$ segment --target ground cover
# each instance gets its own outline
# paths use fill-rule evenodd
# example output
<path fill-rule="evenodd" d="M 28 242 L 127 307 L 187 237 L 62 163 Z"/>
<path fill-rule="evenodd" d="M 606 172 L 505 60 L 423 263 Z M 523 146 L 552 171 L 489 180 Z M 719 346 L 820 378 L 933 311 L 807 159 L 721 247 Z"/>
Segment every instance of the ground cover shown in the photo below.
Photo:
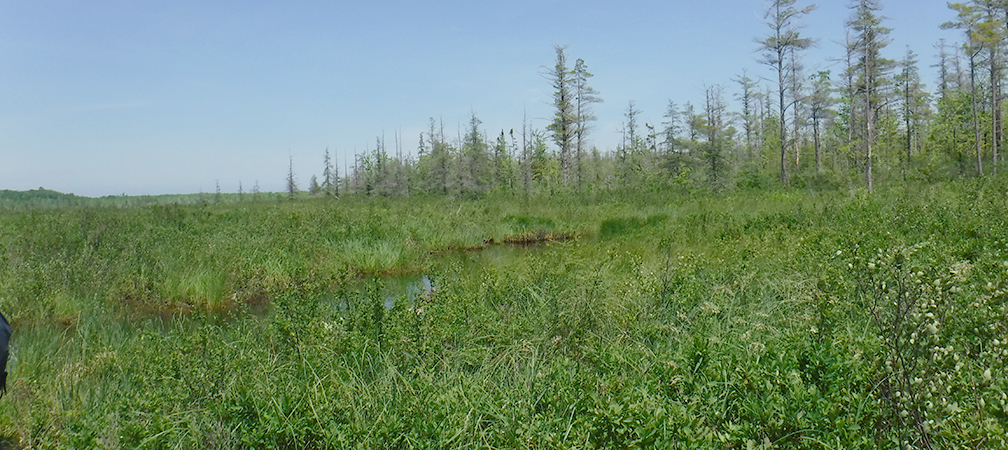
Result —
<path fill-rule="evenodd" d="M 1003 180 L 963 181 L 874 194 L 794 191 L 505 198 L 464 201 L 437 198 L 312 200 L 13 211 L 0 212 L 0 306 L 15 327 L 8 393 L 0 403 L 0 434 L 14 445 L 36 448 L 64 447 L 447 448 L 459 447 L 634 448 L 798 448 L 1005 447 L 1008 340 L 1006 186 Z M 433 281 L 432 292 L 403 292 L 385 304 L 392 277 L 423 274 Z"/>

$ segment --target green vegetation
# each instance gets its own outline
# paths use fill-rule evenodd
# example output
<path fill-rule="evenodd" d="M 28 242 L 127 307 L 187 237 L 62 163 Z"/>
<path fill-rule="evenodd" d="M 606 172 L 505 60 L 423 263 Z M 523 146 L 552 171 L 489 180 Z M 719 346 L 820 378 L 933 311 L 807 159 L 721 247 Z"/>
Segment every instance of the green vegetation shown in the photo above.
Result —
<path fill-rule="evenodd" d="M 0 436 L 22 447 L 205 448 L 457 448 L 653 448 L 1007 448 L 1008 336 L 1008 225 L 1008 178 L 992 177 L 901 190 L 805 192 L 657 193 L 456 200 L 445 198 L 323 198 L 289 201 L 9 210 L 0 213 L 0 306 L 15 327 L 8 393 L 0 403 Z M 431 295 L 397 294 L 386 309 L 385 284 L 426 273 L 435 283 Z"/>
<path fill-rule="evenodd" d="M 46 190 L 0 191 L 0 306 L 14 327 L 8 395 L 0 401 L 0 444 L 28 448 L 635 448 L 802 449 L 1008 448 L 1008 223 L 1008 176 L 1003 174 L 1002 55 L 1008 40 L 1008 3 L 976 0 L 950 5 L 959 20 L 942 25 L 964 31 L 962 48 L 940 46 L 939 86 L 932 99 L 921 82 L 915 54 L 908 49 L 899 63 L 884 56 L 888 32 L 879 0 L 852 1 L 841 71 L 805 73 L 801 53 L 813 44 L 801 20 L 815 9 L 792 0 L 773 0 L 766 5 L 766 34 L 758 37 L 762 62 L 778 77 L 771 87 L 738 75 L 740 112 L 730 112 L 723 85 L 706 86 L 703 105 L 669 103 L 661 122 L 650 120 L 629 100 L 616 149 L 589 148 L 598 94 L 585 61 L 556 46 L 556 61 L 544 74 L 551 84 L 553 113 L 544 130 L 523 119 L 520 129 L 488 134 L 474 111 L 454 139 L 433 117 L 411 156 L 398 130 L 389 149 L 383 136 L 355 157 L 342 176 L 326 148 L 321 171 L 300 190 L 291 154 L 284 193 L 220 192 L 161 196 L 88 198 Z"/>

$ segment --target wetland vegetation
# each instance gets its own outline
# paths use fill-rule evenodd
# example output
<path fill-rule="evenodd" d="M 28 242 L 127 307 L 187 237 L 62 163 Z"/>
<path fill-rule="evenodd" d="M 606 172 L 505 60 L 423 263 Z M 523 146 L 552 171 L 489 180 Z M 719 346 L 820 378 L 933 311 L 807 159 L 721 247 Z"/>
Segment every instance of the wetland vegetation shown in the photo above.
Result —
<path fill-rule="evenodd" d="M 778 79 L 768 87 L 742 73 L 736 80 L 741 111 L 730 112 L 723 85 L 705 87 L 703 103 L 669 104 L 657 122 L 628 102 L 618 147 L 600 150 L 589 143 L 598 96 L 585 62 L 558 44 L 555 63 L 541 72 L 551 84 L 553 113 L 542 130 L 527 121 L 491 139 L 474 110 L 453 137 L 433 116 L 411 155 L 398 128 L 388 149 L 384 133 L 340 171 L 326 148 L 321 175 L 299 190 L 291 153 L 285 193 L 248 192 L 222 193 L 218 179 L 214 194 L 87 198 L 46 190 L 0 191 L 0 307 L 13 327 L 7 394 L 0 402 L 0 444 L 25 448 L 624 448 L 811 449 L 1008 448 L 1008 302 L 1008 177 L 1003 173 L 1002 68 L 1008 8 L 1002 1 L 950 4 L 958 19 L 941 26 L 965 31 L 963 48 L 939 43 L 939 89 L 925 93 L 915 54 L 909 48 L 899 64 L 880 55 L 889 40 L 878 0 L 852 1 L 840 73 L 802 71 L 802 54 L 813 42 L 799 22 L 815 8 L 779 0 L 767 4 L 767 34 L 757 38 L 761 60 Z"/>
<path fill-rule="evenodd" d="M 213 448 L 612 448 L 892 448 L 926 439 L 935 446 L 1004 448 L 1006 431 L 1008 242 L 1006 180 L 1000 177 L 883 190 L 869 196 L 862 191 L 675 192 L 598 196 L 447 198 L 320 198 L 300 200 L 5 210 L 0 213 L 0 306 L 15 327 L 7 395 L 0 404 L 0 436 L 21 447 Z"/>

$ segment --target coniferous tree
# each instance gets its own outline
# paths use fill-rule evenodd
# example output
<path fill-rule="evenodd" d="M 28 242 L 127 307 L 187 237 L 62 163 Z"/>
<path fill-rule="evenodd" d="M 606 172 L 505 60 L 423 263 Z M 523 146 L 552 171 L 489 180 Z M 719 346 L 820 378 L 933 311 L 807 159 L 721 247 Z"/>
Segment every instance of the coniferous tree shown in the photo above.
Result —
<path fill-rule="evenodd" d="M 324 158 L 323 180 L 321 186 L 322 191 L 327 194 L 335 197 L 339 196 L 338 168 L 333 165 L 328 148 L 326 148 Z"/>
<path fill-rule="evenodd" d="M 787 185 L 787 141 L 786 112 L 790 105 L 786 102 L 790 86 L 787 81 L 789 63 L 787 58 L 794 55 L 793 50 L 803 50 L 811 46 L 813 42 L 810 38 L 802 37 L 800 31 L 801 27 L 796 22 L 802 16 L 807 14 L 813 10 L 816 6 L 810 5 L 798 10 L 794 6 L 797 0 L 773 0 L 768 6 L 765 16 L 767 23 L 771 30 L 771 35 L 759 40 L 763 50 L 763 62 L 771 67 L 778 76 L 778 92 L 780 152 L 780 180 L 783 185 Z"/>
<path fill-rule="evenodd" d="M 289 159 L 289 172 L 286 181 L 286 189 L 289 199 L 294 199 L 299 191 L 295 177 L 293 169 L 292 155 Z"/>
<path fill-rule="evenodd" d="M 889 28 L 881 27 L 882 17 L 876 14 L 882 9 L 879 0 L 860 0 L 853 6 L 854 14 L 847 24 L 856 36 L 855 45 L 853 49 L 857 61 L 855 67 L 858 73 L 857 88 L 861 98 L 863 118 L 862 141 L 865 159 L 865 175 L 866 183 L 869 193 L 874 191 L 873 162 L 875 156 L 873 152 L 877 135 L 876 126 L 880 108 L 885 105 L 883 87 L 888 84 L 887 75 L 894 64 L 881 56 L 881 51 L 888 43 Z"/>
<path fill-rule="evenodd" d="M 896 78 L 901 98 L 901 115 L 904 124 L 905 140 L 905 156 L 906 170 L 910 170 L 915 139 L 917 139 L 920 122 L 927 113 L 928 96 L 924 91 L 924 86 L 920 79 L 916 55 L 907 45 L 906 54 L 900 64 L 900 72 Z"/>
<path fill-rule="evenodd" d="M 978 7 L 982 12 L 982 20 L 979 24 L 979 35 L 980 43 L 987 51 L 987 62 L 989 74 L 989 100 L 991 128 L 991 174 L 996 176 L 999 149 L 1002 133 L 1001 128 L 1002 108 L 1000 103 L 1001 95 L 1002 61 L 1001 50 L 1004 43 L 1006 26 L 1001 16 L 1002 8 L 1008 10 L 1008 3 L 1003 0 L 975 0 Z"/>
<path fill-rule="evenodd" d="M 489 159 L 487 153 L 487 146 L 486 141 L 479 127 L 482 123 L 473 111 L 471 115 L 469 128 L 465 136 L 465 140 L 461 148 L 460 175 L 460 191 L 471 196 L 477 196 L 486 191 L 490 181 Z"/>
<path fill-rule="evenodd" d="M 953 56 L 948 53 L 946 40 L 942 37 L 936 45 L 939 51 L 937 55 L 939 61 L 934 65 L 938 70 L 938 101 L 945 100 L 950 90 L 950 85 L 952 80 L 951 75 L 950 60 Z"/>
<path fill-rule="evenodd" d="M 952 3 L 948 6 L 957 12 L 958 21 L 944 23 L 941 28 L 956 28 L 963 29 L 966 34 L 966 41 L 963 45 L 963 50 L 967 57 L 969 64 L 971 99 L 974 139 L 977 170 L 978 175 L 983 176 L 981 134 L 979 126 L 978 93 L 976 75 L 978 68 L 978 58 L 983 49 L 983 38 L 981 30 L 981 14 L 973 4 Z"/>
<path fill-rule="evenodd" d="M 575 139 L 577 175 L 577 184 L 579 191 L 582 186 L 584 176 L 582 162 L 587 142 L 586 137 L 591 128 L 590 123 L 596 120 L 591 105 L 602 101 L 598 94 L 588 83 L 589 79 L 594 76 L 588 70 L 584 60 L 579 58 L 576 62 L 573 71 L 575 114 Z"/>
<path fill-rule="evenodd" d="M 815 169 L 817 174 L 821 172 L 821 133 L 823 126 L 823 122 L 829 119 L 833 113 L 831 107 L 833 103 L 833 99 L 831 94 L 830 75 L 829 71 L 821 71 L 813 76 L 812 91 L 809 101 L 810 117 L 812 120 L 813 142 L 815 157 Z"/>
<path fill-rule="evenodd" d="M 662 142 L 661 167 L 666 177 L 674 177 L 679 175 L 680 153 L 681 150 L 678 141 L 678 137 L 682 128 L 681 121 L 682 113 L 678 110 L 678 106 L 670 99 L 663 117 Z"/>
<path fill-rule="evenodd" d="M 559 150 L 560 164 L 563 182 L 567 185 L 571 169 L 571 154 L 574 141 L 576 117 L 574 93 L 575 85 L 573 72 L 567 66 L 566 47 L 558 45 L 554 47 L 556 54 L 555 66 L 546 74 L 552 83 L 553 91 L 553 98 L 554 114 L 552 123 L 547 127 L 551 134 Z"/>
<path fill-rule="evenodd" d="M 641 112 L 636 106 L 635 102 L 630 100 L 624 115 L 626 120 L 622 126 L 623 143 L 619 149 L 622 169 L 622 188 L 634 186 L 644 181 L 645 158 L 646 147 L 643 139 L 639 134 L 639 119 Z"/>
<path fill-rule="evenodd" d="M 726 107 L 723 99 L 722 88 L 718 86 L 705 88 L 705 102 L 703 127 L 706 133 L 706 141 L 703 146 L 703 155 L 705 159 L 712 186 L 718 188 L 722 181 L 725 162 L 725 156 L 731 137 L 725 121 Z"/>
<path fill-rule="evenodd" d="M 427 193 L 440 193 L 447 196 L 449 189 L 449 184 L 451 157 L 448 145 L 444 140 L 443 125 L 438 129 L 436 119 L 430 117 L 428 137 L 429 141 L 429 152 L 420 160 L 421 168 L 421 179 L 427 181 L 426 189 Z"/>
<path fill-rule="evenodd" d="M 805 124 L 803 120 L 802 115 L 806 97 L 804 93 L 803 74 L 804 67 L 794 46 L 789 49 L 789 62 L 788 66 L 790 99 L 789 100 L 792 106 L 792 136 L 790 140 L 795 166 L 795 174 L 801 169 L 801 148 L 802 130 Z"/>
<path fill-rule="evenodd" d="M 515 184 L 517 179 L 520 175 L 521 165 L 520 156 L 520 152 L 513 127 L 510 131 L 510 138 L 509 155 L 508 159 L 509 163 L 509 168 L 508 187 L 513 193 L 516 187 Z"/>
<path fill-rule="evenodd" d="M 756 82 L 748 76 L 746 70 L 743 70 L 742 74 L 733 80 L 738 84 L 741 90 L 737 97 L 741 104 L 742 110 L 740 114 L 742 121 L 745 142 L 746 158 L 750 160 L 753 158 L 754 150 L 754 138 L 757 118 L 754 113 L 755 105 L 755 89 L 757 86 Z"/>
<path fill-rule="evenodd" d="M 858 121 L 860 116 L 857 111 L 858 105 L 858 91 L 856 83 L 857 75 L 856 49 L 857 43 L 850 27 L 847 27 L 845 35 L 845 53 L 844 60 L 843 83 L 841 87 L 840 110 L 839 114 L 841 118 L 844 143 L 843 148 L 845 168 L 860 167 L 860 157 L 857 134 L 859 128 Z"/>
<path fill-rule="evenodd" d="M 309 191 L 310 195 L 315 196 L 319 195 L 322 191 L 321 185 L 319 184 L 315 175 L 310 178 L 309 187 Z"/>
<path fill-rule="evenodd" d="M 493 164 L 493 172 L 494 178 L 493 189 L 501 190 L 508 186 L 509 172 L 509 164 L 507 139 L 503 130 L 498 137 L 494 147 Z"/>

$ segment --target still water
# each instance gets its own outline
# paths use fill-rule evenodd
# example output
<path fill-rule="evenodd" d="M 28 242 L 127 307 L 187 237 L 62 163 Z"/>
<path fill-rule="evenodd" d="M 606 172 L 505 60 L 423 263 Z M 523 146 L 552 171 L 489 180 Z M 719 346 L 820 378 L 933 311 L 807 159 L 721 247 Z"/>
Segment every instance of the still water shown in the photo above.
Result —
<path fill-rule="evenodd" d="M 427 270 L 418 273 L 375 276 L 367 276 L 349 286 L 343 287 L 342 292 L 332 292 L 327 295 L 329 301 L 335 302 L 338 310 L 346 311 L 349 306 L 345 298 L 380 298 L 386 310 L 393 308 L 398 301 L 410 309 L 418 299 L 429 298 L 436 293 L 444 273 L 456 273 L 473 276 L 488 268 L 510 265 L 532 253 L 541 251 L 549 245 L 529 246 L 493 245 L 477 250 L 463 250 L 431 255 L 426 264 Z"/>

